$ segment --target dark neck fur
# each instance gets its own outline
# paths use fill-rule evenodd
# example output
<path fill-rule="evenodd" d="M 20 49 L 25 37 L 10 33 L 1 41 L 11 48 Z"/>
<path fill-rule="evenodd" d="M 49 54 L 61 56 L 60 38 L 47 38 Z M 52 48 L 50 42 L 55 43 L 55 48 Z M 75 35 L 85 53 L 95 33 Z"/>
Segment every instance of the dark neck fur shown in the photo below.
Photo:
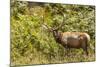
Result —
<path fill-rule="evenodd" d="M 56 41 L 56 42 L 61 43 L 61 32 L 57 31 L 53 31 L 53 35 Z"/>

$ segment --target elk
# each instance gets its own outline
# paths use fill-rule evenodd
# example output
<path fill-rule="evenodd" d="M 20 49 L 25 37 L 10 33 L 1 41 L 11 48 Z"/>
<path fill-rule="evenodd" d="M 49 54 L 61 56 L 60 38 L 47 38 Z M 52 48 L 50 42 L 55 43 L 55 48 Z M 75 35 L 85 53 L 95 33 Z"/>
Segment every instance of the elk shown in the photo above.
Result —
<path fill-rule="evenodd" d="M 53 33 L 53 36 L 56 42 L 62 45 L 65 49 L 70 48 L 78 48 L 76 49 L 82 48 L 83 50 L 83 52 L 84 50 L 87 56 L 88 54 L 87 47 L 88 47 L 90 39 L 90 37 L 87 33 L 83 32 L 60 32 L 59 30 L 64 24 L 64 22 L 61 22 L 63 23 L 58 26 L 59 27 L 54 28 L 50 27 L 46 24 L 44 24 L 45 28 L 49 30 L 49 31 Z"/>

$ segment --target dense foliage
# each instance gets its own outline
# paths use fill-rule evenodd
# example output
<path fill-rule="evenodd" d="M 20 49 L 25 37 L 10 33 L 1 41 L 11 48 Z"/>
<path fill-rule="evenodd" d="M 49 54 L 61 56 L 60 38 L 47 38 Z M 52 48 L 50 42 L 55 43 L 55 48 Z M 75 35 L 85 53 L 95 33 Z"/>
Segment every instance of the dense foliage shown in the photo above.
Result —
<path fill-rule="evenodd" d="M 94 61 L 95 59 L 95 54 L 94 49 L 90 49 L 91 47 L 94 48 L 95 46 L 95 6 L 82 5 L 78 5 L 68 4 L 70 5 L 62 4 L 44 3 L 34 3 L 24 2 L 12 0 L 11 3 L 11 64 L 14 65 L 18 65 L 35 64 L 40 64 L 57 63 L 74 62 L 90 61 Z M 72 49 L 68 52 L 69 56 L 65 55 L 66 51 L 65 50 L 60 44 L 56 43 L 52 34 L 45 28 L 44 28 L 43 24 L 46 24 L 51 27 L 56 27 L 62 23 L 60 22 L 64 22 L 66 24 L 58 31 L 67 32 L 85 32 L 89 34 L 91 38 L 91 40 L 88 51 L 89 51 L 89 56 L 85 56 L 85 54 L 83 54 L 83 50 L 81 49 Z"/>

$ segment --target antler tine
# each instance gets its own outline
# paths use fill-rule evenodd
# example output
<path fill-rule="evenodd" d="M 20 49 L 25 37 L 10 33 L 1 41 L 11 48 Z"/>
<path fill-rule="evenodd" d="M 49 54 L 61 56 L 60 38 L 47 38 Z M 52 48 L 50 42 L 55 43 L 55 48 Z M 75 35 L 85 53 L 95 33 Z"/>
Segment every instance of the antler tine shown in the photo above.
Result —
<path fill-rule="evenodd" d="M 63 15 L 63 20 L 60 25 L 55 29 L 57 29 L 61 28 L 65 23 L 64 20 L 65 22 L 65 17 L 66 17 L 64 13 Z"/>
<path fill-rule="evenodd" d="M 43 24 L 43 27 L 50 30 L 50 28 L 47 24 Z"/>

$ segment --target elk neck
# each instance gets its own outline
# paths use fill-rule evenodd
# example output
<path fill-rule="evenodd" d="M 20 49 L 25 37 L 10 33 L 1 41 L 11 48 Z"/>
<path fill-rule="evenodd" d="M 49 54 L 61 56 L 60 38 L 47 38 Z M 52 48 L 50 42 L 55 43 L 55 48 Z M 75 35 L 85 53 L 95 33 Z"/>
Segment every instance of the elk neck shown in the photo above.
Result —
<path fill-rule="evenodd" d="M 56 30 L 54 30 L 53 32 L 54 40 L 55 38 L 56 42 L 61 43 L 61 36 L 62 36 L 60 31 Z"/>

